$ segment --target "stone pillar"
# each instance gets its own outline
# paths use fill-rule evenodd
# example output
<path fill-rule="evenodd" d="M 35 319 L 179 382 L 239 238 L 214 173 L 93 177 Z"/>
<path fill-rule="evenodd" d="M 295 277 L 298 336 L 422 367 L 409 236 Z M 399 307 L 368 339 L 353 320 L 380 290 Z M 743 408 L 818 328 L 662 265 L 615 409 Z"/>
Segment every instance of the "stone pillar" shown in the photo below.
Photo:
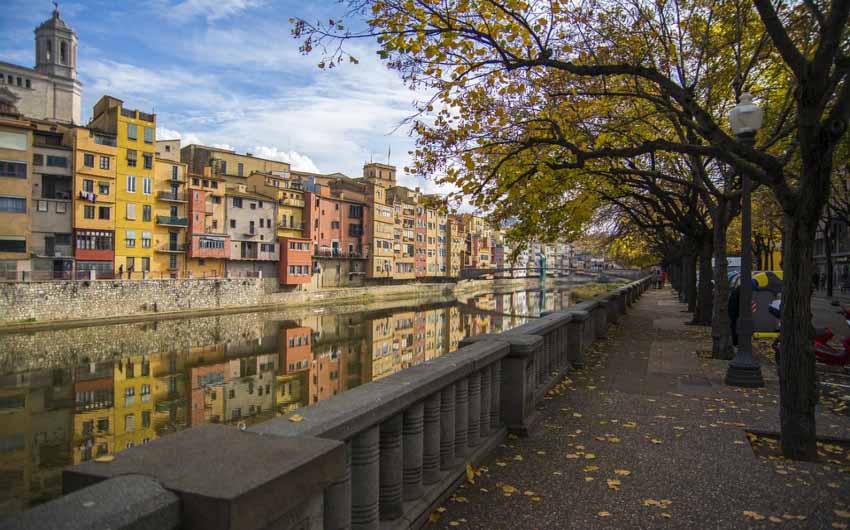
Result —
<path fill-rule="evenodd" d="M 351 443 L 351 530 L 379 530 L 379 489 L 380 473 L 379 456 L 380 450 L 379 445 L 380 429 L 377 425 L 355 436 Z"/>
<path fill-rule="evenodd" d="M 480 371 L 481 380 L 480 433 L 482 438 L 489 436 L 491 429 L 490 425 L 491 421 L 490 414 L 491 404 L 492 366 L 488 366 Z"/>
<path fill-rule="evenodd" d="M 608 323 L 607 312 L 607 303 L 603 300 L 593 309 L 593 314 L 595 329 L 595 335 L 597 339 L 603 339 L 607 338 L 607 327 Z"/>
<path fill-rule="evenodd" d="M 607 322 L 610 324 L 616 324 L 619 319 L 619 309 L 618 296 L 615 294 L 609 294 L 603 299 L 605 300 L 607 316 Z"/>
<path fill-rule="evenodd" d="M 468 453 L 467 443 L 468 443 L 468 419 L 469 414 L 468 401 L 468 379 L 462 379 L 455 384 L 455 439 L 454 450 L 455 464 L 463 463 Z"/>
<path fill-rule="evenodd" d="M 468 414 L 468 428 L 467 441 L 469 447 L 475 447 L 479 445 L 480 441 L 481 402 L 481 401 L 481 371 L 472 373 L 468 378 L 468 397 L 469 401 Z"/>
<path fill-rule="evenodd" d="M 440 478 L 440 431 L 441 397 L 441 393 L 436 393 L 425 399 L 424 409 L 423 428 L 424 432 L 423 437 L 423 484 L 432 484 L 438 482 Z"/>
<path fill-rule="evenodd" d="M 403 459 L 402 436 L 403 414 L 397 414 L 380 425 L 380 469 L 379 506 L 381 519 L 395 519 L 401 516 L 403 512 L 402 494 L 403 488 Z"/>
<path fill-rule="evenodd" d="M 573 317 L 567 326 L 567 358 L 569 362 L 574 368 L 579 369 L 584 368 L 584 357 L 583 330 L 588 314 L 585 312 L 574 312 Z"/>
<path fill-rule="evenodd" d="M 491 429 L 498 429 L 500 424 L 500 402 L 501 380 L 501 359 L 491 365 L 491 386 L 490 425 Z"/>
<path fill-rule="evenodd" d="M 455 385 L 451 384 L 441 391 L 440 420 L 440 461 L 442 470 L 452 469 L 455 461 L 454 454 L 456 414 L 455 403 Z"/>
<path fill-rule="evenodd" d="M 324 490 L 323 525 L 324 530 L 347 530 L 351 528 L 351 512 L 352 502 L 351 479 L 351 443 L 346 444 L 347 462 L 342 475 L 337 481 L 333 483 Z"/>
<path fill-rule="evenodd" d="M 410 407 L 404 412 L 403 429 L 403 493 L 404 500 L 414 500 L 422 496 L 423 460 L 423 440 L 424 402 L 418 402 Z"/>

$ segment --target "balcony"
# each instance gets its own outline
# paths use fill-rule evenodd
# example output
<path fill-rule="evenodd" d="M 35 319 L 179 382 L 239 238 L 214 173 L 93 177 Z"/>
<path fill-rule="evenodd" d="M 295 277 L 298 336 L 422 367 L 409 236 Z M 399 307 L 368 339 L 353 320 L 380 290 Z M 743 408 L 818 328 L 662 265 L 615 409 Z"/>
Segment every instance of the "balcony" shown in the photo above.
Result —
<path fill-rule="evenodd" d="M 170 191 L 159 191 L 157 196 L 159 200 L 163 201 L 184 203 L 188 201 L 186 193 L 178 193 Z"/>
<path fill-rule="evenodd" d="M 287 198 L 285 199 L 281 199 L 278 203 L 282 206 L 287 206 L 301 208 L 305 207 L 305 203 L 303 200 Z"/>
<path fill-rule="evenodd" d="M 187 251 L 187 245 L 183 243 L 169 244 L 159 245 L 155 250 L 162 253 L 183 253 Z"/>
<path fill-rule="evenodd" d="M 184 227 L 188 227 L 188 219 L 183 217 L 167 216 L 162 215 L 158 215 L 156 218 L 156 224 L 163 226 Z"/>
<path fill-rule="evenodd" d="M 69 258 L 73 257 L 73 250 L 71 245 L 56 244 L 52 245 L 47 244 L 43 246 L 34 246 L 32 250 L 33 254 L 37 257 L 58 258 Z"/>
<path fill-rule="evenodd" d="M 360 252 L 349 252 L 338 249 L 329 249 L 326 248 L 313 251 L 313 257 L 348 259 L 366 259 Z"/>
<path fill-rule="evenodd" d="M 304 230 L 305 227 L 305 223 L 296 223 L 293 225 L 289 225 L 286 223 L 279 223 L 277 228 L 283 229 L 300 230 Z"/>

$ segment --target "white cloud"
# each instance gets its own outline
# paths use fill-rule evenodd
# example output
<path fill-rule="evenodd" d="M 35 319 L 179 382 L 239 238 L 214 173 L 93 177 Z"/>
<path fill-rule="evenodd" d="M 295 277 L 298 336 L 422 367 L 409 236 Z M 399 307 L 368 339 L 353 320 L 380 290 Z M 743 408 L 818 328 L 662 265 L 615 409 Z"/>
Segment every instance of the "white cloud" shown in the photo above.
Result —
<path fill-rule="evenodd" d="M 260 5 L 262 2 L 258 0 L 184 0 L 173 7 L 164 14 L 180 20 L 184 20 L 202 15 L 209 22 L 224 18 L 233 16 L 241 12 Z"/>
<path fill-rule="evenodd" d="M 193 133 L 184 133 L 164 127 L 157 127 L 156 134 L 157 139 L 162 140 L 170 140 L 177 139 L 181 140 L 181 145 L 183 146 L 193 144 L 202 144 L 200 137 Z"/>
<path fill-rule="evenodd" d="M 262 146 L 254 146 L 250 152 L 259 157 L 286 162 L 295 170 L 319 173 L 320 172 L 318 168 L 310 157 L 294 151 L 284 151 L 280 150 L 276 147 Z"/>

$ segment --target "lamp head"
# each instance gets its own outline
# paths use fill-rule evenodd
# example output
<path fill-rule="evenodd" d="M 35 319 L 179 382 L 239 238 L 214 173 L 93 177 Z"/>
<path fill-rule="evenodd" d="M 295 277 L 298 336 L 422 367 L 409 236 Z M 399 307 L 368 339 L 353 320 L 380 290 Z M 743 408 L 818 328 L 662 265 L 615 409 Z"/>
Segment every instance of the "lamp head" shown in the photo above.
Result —
<path fill-rule="evenodd" d="M 764 111 L 753 102 L 752 96 L 748 91 L 741 95 L 739 103 L 732 109 L 729 115 L 730 128 L 735 135 L 748 134 L 754 134 L 762 127 Z"/>

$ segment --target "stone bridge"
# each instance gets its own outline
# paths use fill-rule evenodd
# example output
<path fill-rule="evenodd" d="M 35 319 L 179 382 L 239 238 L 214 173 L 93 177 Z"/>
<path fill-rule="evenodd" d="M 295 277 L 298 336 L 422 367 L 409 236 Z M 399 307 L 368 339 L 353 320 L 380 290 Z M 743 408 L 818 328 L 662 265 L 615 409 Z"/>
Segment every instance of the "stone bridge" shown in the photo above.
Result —
<path fill-rule="evenodd" d="M 563 311 L 550 313 L 504 333 L 466 338 L 457 351 L 407 369 L 293 413 L 242 430 L 222 425 L 202 425 L 125 451 L 102 461 L 90 461 L 63 471 L 64 496 L 0 522 L 0 529 L 84 528 L 246 530 L 418 528 L 465 477 L 467 464 L 477 465 L 512 433 L 527 437 L 538 418 L 536 408 L 546 393 L 569 371 L 583 368 L 584 354 L 594 340 L 605 337 L 609 323 L 616 322 L 650 285 L 647 277 Z"/>

